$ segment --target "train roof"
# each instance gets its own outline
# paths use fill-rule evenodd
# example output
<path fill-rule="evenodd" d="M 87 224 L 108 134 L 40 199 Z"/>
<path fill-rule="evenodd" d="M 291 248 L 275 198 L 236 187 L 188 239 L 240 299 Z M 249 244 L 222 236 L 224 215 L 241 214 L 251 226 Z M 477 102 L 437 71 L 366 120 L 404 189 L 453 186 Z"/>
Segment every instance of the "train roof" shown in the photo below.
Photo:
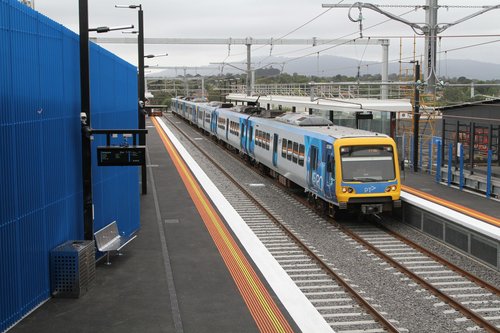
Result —
<path fill-rule="evenodd" d="M 301 113 L 284 113 L 281 115 L 276 117 L 275 120 L 282 122 L 299 126 L 323 126 L 334 125 L 331 121 L 323 117 L 312 115 L 305 114 Z"/>
<path fill-rule="evenodd" d="M 304 133 L 306 132 L 336 138 L 359 137 L 389 137 L 385 134 L 379 133 L 369 131 L 334 125 L 330 120 L 316 115 L 310 115 L 306 113 L 297 113 L 289 112 L 285 113 L 280 110 L 267 110 L 254 106 L 235 106 L 231 108 L 224 108 L 224 111 L 227 111 L 245 115 L 254 119 L 258 119 L 263 124 L 285 128 L 292 128 L 298 132 Z M 207 103 L 200 103 L 202 105 L 216 109 L 218 106 L 212 106 Z M 189 103 L 198 104 L 197 102 L 189 101 Z"/>
<path fill-rule="evenodd" d="M 365 130 L 357 129 L 335 125 L 327 119 L 316 115 L 311 115 L 304 113 L 291 113 L 289 112 L 275 118 L 261 119 L 260 121 L 264 124 L 281 127 L 292 128 L 298 132 L 305 132 L 337 138 L 358 137 L 388 137 L 386 134 L 378 133 Z"/>

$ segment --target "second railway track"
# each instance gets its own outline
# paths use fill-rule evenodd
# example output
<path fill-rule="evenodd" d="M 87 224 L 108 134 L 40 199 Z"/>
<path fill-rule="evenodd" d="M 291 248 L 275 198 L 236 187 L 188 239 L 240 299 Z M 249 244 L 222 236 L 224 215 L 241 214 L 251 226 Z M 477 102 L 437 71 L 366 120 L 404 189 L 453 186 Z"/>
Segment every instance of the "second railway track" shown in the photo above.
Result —
<path fill-rule="evenodd" d="M 336 331 L 373 332 L 386 330 L 391 331 L 398 331 L 395 326 L 396 321 L 386 320 L 382 310 L 383 306 L 367 297 L 368 301 L 359 299 L 366 291 L 351 283 L 360 292 L 353 292 L 341 282 L 343 274 L 340 269 L 321 255 L 307 253 L 307 242 L 300 241 L 301 235 L 279 217 L 271 224 L 273 212 L 266 204 L 252 195 L 252 199 L 244 199 L 240 191 L 255 192 L 263 185 L 258 182 L 247 184 L 246 189 L 239 185 L 239 194 L 232 192 L 224 193 L 231 203 L 278 261 Z M 498 331 L 497 325 L 500 321 L 500 301 L 494 287 L 481 285 L 476 293 L 466 293 L 476 288 L 469 283 L 478 283 L 450 270 L 445 272 L 441 263 L 436 263 L 435 259 L 431 259 L 377 228 L 355 224 L 335 227 L 345 232 L 350 229 L 349 235 L 381 257 L 387 252 L 388 259 L 383 259 L 391 265 L 402 271 L 398 265 L 416 267 L 418 275 L 416 284 L 405 277 L 399 279 L 412 287 L 418 283 L 423 286 L 417 293 L 435 288 L 434 295 L 440 296 L 449 290 L 454 297 L 450 301 L 445 298 L 440 302 L 434 301 L 433 306 L 441 315 L 454 323 L 449 327 L 461 327 L 467 330 L 476 330 L 485 329 L 492 332 Z M 309 215 L 320 224 L 329 224 L 310 210 Z M 426 286 L 422 282 L 434 281 L 433 286 Z M 202 140 L 190 140 L 195 147 Z M 294 202 L 290 195 L 285 195 L 284 199 Z M 366 307 L 364 303 L 372 303 L 377 305 Z M 401 243 L 411 249 L 401 249 Z M 437 276 L 430 271 L 435 268 Z M 345 292 L 350 292 L 351 296 L 347 297 Z M 430 303 L 433 297 L 426 297 Z M 403 272 L 412 278 L 411 273 Z M 456 310 L 463 314 L 457 316 Z M 399 332 L 407 330 L 400 327 Z M 475 325 L 468 320 L 475 320 Z M 402 260 L 399 263 L 391 260 Z M 453 328 L 456 332 L 462 329 Z M 443 331 L 440 327 L 435 331 Z M 281 223 L 281 228 L 275 225 Z M 217 182 L 225 181 L 213 179 Z"/>

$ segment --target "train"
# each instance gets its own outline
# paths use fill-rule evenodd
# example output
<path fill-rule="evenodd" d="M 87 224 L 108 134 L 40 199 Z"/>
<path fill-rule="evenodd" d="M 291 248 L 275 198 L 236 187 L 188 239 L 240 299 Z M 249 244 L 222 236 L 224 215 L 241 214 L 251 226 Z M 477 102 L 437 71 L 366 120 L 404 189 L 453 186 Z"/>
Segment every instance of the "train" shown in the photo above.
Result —
<path fill-rule="evenodd" d="M 303 189 L 311 201 L 326 210 L 331 214 L 346 211 L 370 215 L 390 212 L 401 207 L 400 193 L 401 189 L 400 173 L 396 143 L 392 138 L 384 134 L 334 125 L 331 121 L 323 117 L 304 113 L 286 112 L 279 110 L 268 110 L 255 105 L 235 105 L 225 103 L 177 97 L 171 100 L 171 109 L 173 113 L 183 118 L 247 158 L 284 185 Z"/>

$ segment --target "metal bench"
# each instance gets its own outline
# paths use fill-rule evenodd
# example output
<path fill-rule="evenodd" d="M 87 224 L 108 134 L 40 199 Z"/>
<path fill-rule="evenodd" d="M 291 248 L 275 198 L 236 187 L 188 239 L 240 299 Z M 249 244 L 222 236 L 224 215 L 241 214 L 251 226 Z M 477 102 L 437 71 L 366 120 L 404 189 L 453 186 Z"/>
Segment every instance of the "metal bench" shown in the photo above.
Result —
<path fill-rule="evenodd" d="M 109 256 L 111 251 L 115 251 L 119 253 L 122 248 L 138 236 L 134 235 L 128 237 L 122 236 L 119 233 L 116 221 L 112 222 L 103 228 L 95 232 L 95 238 L 97 249 L 101 252 L 106 252 L 107 258 L 106 265 L 110 265 Z"/>

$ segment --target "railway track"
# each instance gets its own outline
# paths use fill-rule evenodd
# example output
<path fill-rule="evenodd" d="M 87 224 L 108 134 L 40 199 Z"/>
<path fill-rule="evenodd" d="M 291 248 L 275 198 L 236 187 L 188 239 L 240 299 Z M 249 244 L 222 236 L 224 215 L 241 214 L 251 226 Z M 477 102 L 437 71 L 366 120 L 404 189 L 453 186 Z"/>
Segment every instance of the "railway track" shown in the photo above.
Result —
<path fill-rule="evenodd" d="M 465 323 L 468 331 L 484 330 L 498 333 L 500 325 L 500 293 L 497 288 L 477 278 L 448 262 L 378 224 L 367 225 L 329 221 L 337 228 L 406 276 L 405 279 L 410 287 L 421 289 L 416 292 L 429 292 L 442 301 L 433 305 L 450 315 L 450 320 Z M 237 204 L 244 201 L 240 198 L 233 202 L 235 207 L 262 241 L 312 302 L 331 324 L 336 331 L 376 331 L 381 328 L 370 327 L 385 320 L 382 314 L 374 314 L 368 309 L 364 314 L 357 311 L 362 305 L 355 291 L 353 297 L 360 305 L 345 302 L 344 291 L 337 290 L 341 284 L 342 277 L 333 275 L 337 269 L 319 256 L 308 254 L 306 247 L 294 234 L 292 230 L 287 230 L 286 224 L 278 218 L 273 222 L 280 227 L 272 227 L 269 222 L 273 220 L 271 212 L 263 207 L 263 216 L 255 216 L 255 206 L 243 206 L 240 211 Z M 254 198 L 251 205 L 263 206 Z M 337 288 L 329 282 L 332 278 L 336 280 Z M 286 239 L 292 239 L 295 245 L 290 245 Z M 370 312 L 373 319 L 365 319 Z M 351 322 L 362 326 L 348 326 Z M 384 327 L 389 331 L 398 329 Z M 227 197 L 231 198 L 233 194 L 229 193 Z M 354 314 L 360 315 L 354 320 Z M 253 184 L 256 188 L 260 184 Z M 325 271 L 328 278 L 324 277 Z M 457 313 L 462 314 L 457 318 Z"/>
<path fill-rule="evenodd" d="M 464 316 L 456 320 L 465 321 L 469 319 L 477 325 L 467 328 L 471 331 L 483 329 L 489 332 L 500 332 L 500 290 L 494 286 L 478 278 L 446 260 L 381 225 L 337 224 L 339 228 L 355 240 L 415 282 L 414 286 L 419 286 L 443 301 L 435 305 L 440 306 L 449 305 Z M 444 310 L 450 314 L 454 314 L 454 310 Z"/>

